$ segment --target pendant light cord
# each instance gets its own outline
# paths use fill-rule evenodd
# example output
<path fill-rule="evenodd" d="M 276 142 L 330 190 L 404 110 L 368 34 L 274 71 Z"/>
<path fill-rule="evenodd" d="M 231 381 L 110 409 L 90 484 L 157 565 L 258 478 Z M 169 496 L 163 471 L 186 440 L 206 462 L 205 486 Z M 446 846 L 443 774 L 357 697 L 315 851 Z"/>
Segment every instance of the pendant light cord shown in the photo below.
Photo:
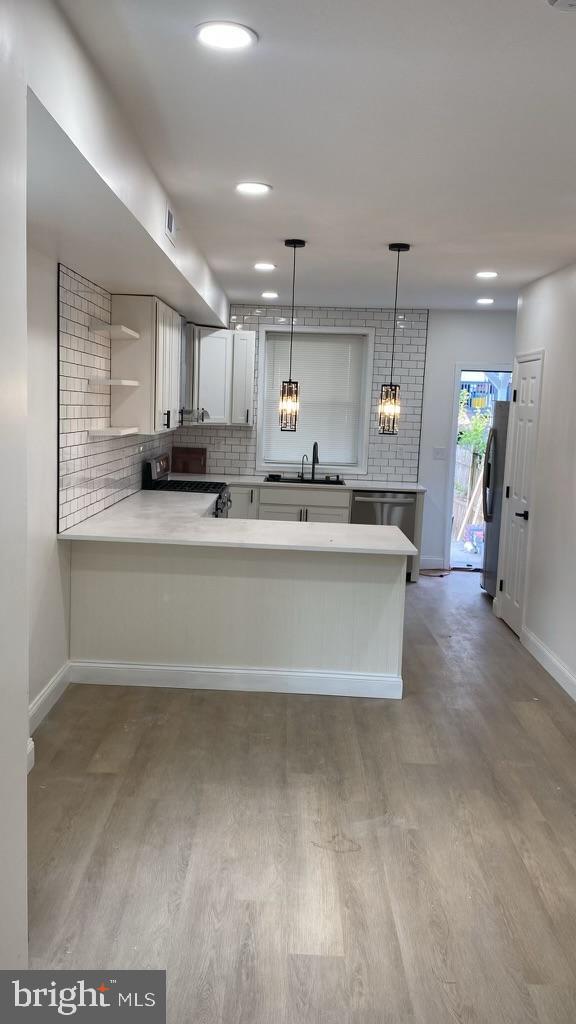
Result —
<path fill-rule="evenodd" d="M 398 296 L 399 278 L 400 250 L 397 253 L 397 264 L 395 289 L 394 312 L 393 330 L 392 347 L 391 362 L 390 385 L 393 385 L 393 373 L 395 349 L 396 330 L 397 320 L 397 310 Z"/>
<path fill-rule="evenodd" d="M 296 247 L 293 248 L 293 264 L 292 287 L 291 319 L 290 328 L 290 343 L 289 366 L 289 380 L 291 381 L 292 362 L 293 340 L 294 319 L 295 299 L 295 282 L 296 260 Z"/>

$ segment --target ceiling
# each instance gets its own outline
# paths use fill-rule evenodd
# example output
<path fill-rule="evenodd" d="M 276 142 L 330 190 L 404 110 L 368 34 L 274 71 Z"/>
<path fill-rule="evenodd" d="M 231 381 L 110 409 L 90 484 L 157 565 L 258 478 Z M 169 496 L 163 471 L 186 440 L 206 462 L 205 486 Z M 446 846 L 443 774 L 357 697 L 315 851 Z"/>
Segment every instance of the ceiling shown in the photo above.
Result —
<path fill-rule="evenodd" d="M 69 266 L 81 269 L 82 274 L 113 292 L 157 294 L 195 322 L 211 324 L 219 322 L 213 311 L 180 272 L 174 263 L 101 178 L 35 96 L 30 91 L 28 95 L 27 227 L 29 244 L 35 249 Z"/>
<path fill-rule="evenodd" d="M 400 302 L 405 305 L 468 309 L 480 295 L 494 295 L 494 309 L 514 308 L 520 286 L 576 259 L 576 156 L 575 93 L 576 15 L 557 12 L 541 0 L 257 0 L 59 0 L 61 6 L 114 91 L 159 177 L 175 200 L 181 215 L 232 300 L 257 301 L 263 288 L 275 288 L 287 302 L 291 253 L 282 244 L 286 236 L 302 236 L 310 245 L 301 255 L 297 299 L 301 304 L 389 305 L 393 296 L 394 260 L 387 250 L 388 241 L 406 240 L 415 248 L 404 258 Z M 191 33 L 197 23 L 215 18 L 237 20 L 258 31 L 261 42 L 249 52 L 229 54 L 202 49 Z M 233 185 L 243 179 L 270 181 L 275 191 L 262 199 L 239 197 Z M 501 272 L 497 284 L 480 285 L 473 275 L 486 267 Z M 271 260 L 280 268 L 273 274 L 258 274 L 251 269 L 256 260 Z"/>

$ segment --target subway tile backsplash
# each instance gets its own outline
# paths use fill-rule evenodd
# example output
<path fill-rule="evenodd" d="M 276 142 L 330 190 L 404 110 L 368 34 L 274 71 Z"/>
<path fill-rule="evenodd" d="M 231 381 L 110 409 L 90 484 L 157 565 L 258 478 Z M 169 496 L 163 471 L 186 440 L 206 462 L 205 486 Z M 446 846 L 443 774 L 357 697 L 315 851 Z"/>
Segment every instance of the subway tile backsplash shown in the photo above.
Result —
<path fill-rule="evenodd" d="M 137 436 L 91 439 L 89 431 L 110 425 L 110 387 L 97 382 L 110 376 L 111 343 L 109 337 L 98 333 L 98 328 L 111 323 L 111 295 L 104 289 L 61 264 L 58 277 L 59 299 L 59 480 L 58 525 L 60 531 L 83 521 L 140 489 L 142 461 L 152 453 L 171 448 L 171 436 L 149 437 Z"/>
<path fill-rule="evenodd" d="M 428 322 L 428 310 L 404 309 L 398 310 L 405 326 L 397 330 L 394 378 L 401 386 L 402 410 L 400 432 L 394 437 L 380 435 L 376 424 L 381 384 L 389 378 L 393 319 L 393 310 L 381 308 L 295 307 L 297 326 L 333 326 L 351 328 L 370 326 L 375 328 L 375 353 L 372 385 L 370 429 L 367 473 L 361 479 L 385 479 L 390 482 L 407 483 L 416 482 L 418 477 L 421 419 Z M 207 473 L 228 475 L 253 475 L 256 470 L 256 415 L 253 428 L 186 426 L 175 432 L 174 444 L 207 447 Z M 261 315 L 255 316 L 253 306 L 238 304 L 231 306 L 231 325 L 255 330 L 258 344 L 258 326 L 289 320 L 290 308 L 260 306 Z M 255 400 L 258 392 L 258 357 L 256 357 Z M 344 473 L 347 479 L 359 478 L 358 474 Z"/>
<path fill-rule="evenodd" d="M 97 382 L 110 376 L 111 341 L 97 329 L 111 322 L 111 293 L 62 264 L 59 268 L 60 319 L 59 324 L 59 393 L 60 415 L 59 447 L 60 465 L 58 514 L 60 531 L 78 523 L 141 489 L 142 463 L 149 455 L 167 450 L 174 444 L 207 447 L 207 472 L 230 476 L 256 473 L 256 415 L 254 427 L 184 427 L 169 435 L 92 439 L 89 431 L 110 425 L 110 387 Z M 427 310 L 401 309 L 405 325 L 397 334 L 394 378 L 401 384 L 402 414 L 400 433 L 395 437 L 380 436 L 377 429 L 377 411 L 381 384 L 389 373 L 393 319 L 393 310 L 380 308 L 296 307 L 297 323 L 304 326 L 374 327 L 376 336 L 367 474 L 362 479 L 383 479 L 404 484 L 417 481 L 428 318 Z M 257 331 L 260 324 L 272 324 L 290 316 L 290 308 L 261 306 L 262 314 L 256 317 L 251 306 L 240 304 L 231 306 L 231 326 L 244 326 Z M 256 358 L 255 401 L 258 393 L 258 362 Z M 347 480 L 358 476 L 346 473 Z"/>

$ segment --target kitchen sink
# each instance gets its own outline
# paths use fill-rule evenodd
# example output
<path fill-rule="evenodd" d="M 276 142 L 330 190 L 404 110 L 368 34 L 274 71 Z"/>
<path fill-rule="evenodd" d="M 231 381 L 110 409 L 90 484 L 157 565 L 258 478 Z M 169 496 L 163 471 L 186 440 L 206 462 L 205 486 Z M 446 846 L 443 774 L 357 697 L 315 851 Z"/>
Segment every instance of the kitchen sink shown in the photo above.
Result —
<path fill-rule="evenodd" d="M 270 474 L 265 477 L 265 482 L 272 482 L 280 484 L 289 484 L 312 485 L 320 484 L 331 485 L 344 485 L 344 480 L 339 476 L 323 476 L 317 477 L 313 480 L 309 477 L 303 478 L 299 476 L 284 476 L 280 474 Z"/>

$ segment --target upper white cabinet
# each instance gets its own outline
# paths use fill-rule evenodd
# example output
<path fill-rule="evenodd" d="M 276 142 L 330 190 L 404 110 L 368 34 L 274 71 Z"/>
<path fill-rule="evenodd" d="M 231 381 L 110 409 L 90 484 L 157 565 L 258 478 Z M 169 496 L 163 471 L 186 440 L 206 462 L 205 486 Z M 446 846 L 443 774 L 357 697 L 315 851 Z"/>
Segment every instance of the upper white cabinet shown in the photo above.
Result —
<path fill-rule="evenodd" d="M 196 331 L 194 350 L 194 400 L 193 405 L 198 421 L 209 424 L 226 424 L 230 422 L 233 348 L 233 332 L 226 330 L 213 330 L 201 328 Z"/>
<path fill-rule="evenodd" d="M 160 433 L 178 427 L 180 420 L 181 390 L 182 319 L 177 312 L 155 297 L 134 295 L 112 295 L 112 319 L 114 323 L 128 323 L 138 334 L 137 338 L 126 337 L 111 340 L 111 379 L 131 381 L 132 387 L 111 387 L 111 426 L 119 428 L 136 425 L 139 433 L 148 434 Z"/>
<path fill-rule="evenodd" d="M 255 340 L 255 333 L 251 331 L 243 331 L 235 330 L 233 334 L 232 393 L 231 404 L 231 424 L 253 426 L 254 396 Z"/>
<path fill-rule="evenodd" d="M 250 331 L 236 331 L 224 329 L 197 328 L 193 330 L 192 399 L 189 415 L 200 425 L 234 425 L 251 426 L 253 422 L 253 398 L 255 355 L 255 333 Z"/>

